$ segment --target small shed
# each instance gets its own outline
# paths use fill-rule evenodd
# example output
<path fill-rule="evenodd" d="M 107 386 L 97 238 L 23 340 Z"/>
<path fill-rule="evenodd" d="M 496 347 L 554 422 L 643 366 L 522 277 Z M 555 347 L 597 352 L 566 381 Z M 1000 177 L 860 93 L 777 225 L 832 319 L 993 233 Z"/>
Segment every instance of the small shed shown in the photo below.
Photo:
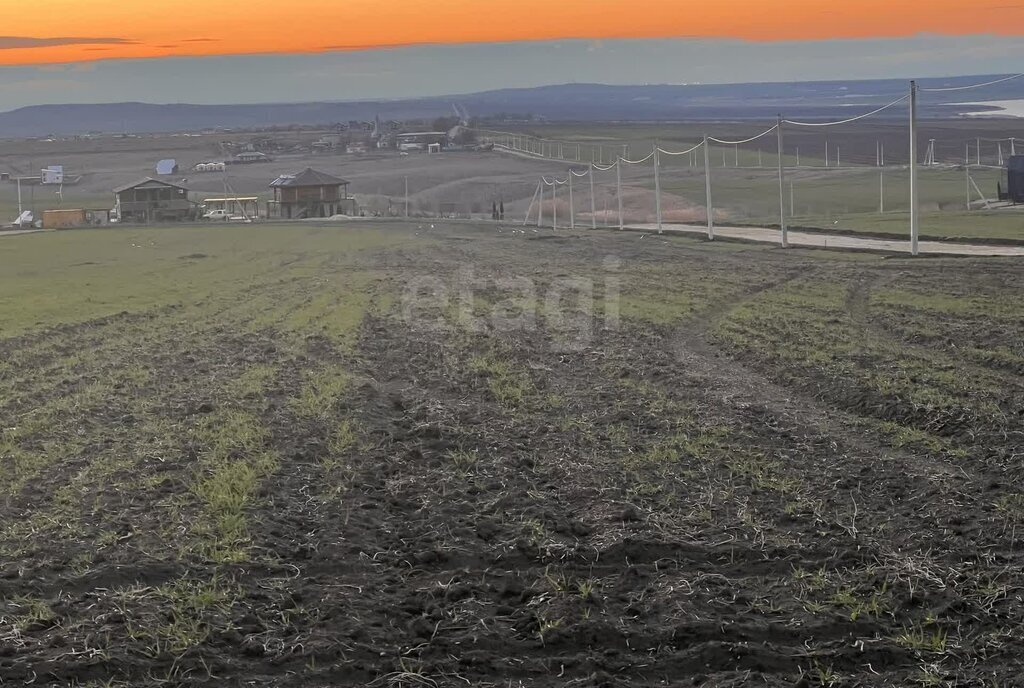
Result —
<path fill-rule="evenodd" d="M 254 151 L 245 151 L 236 155 L 232 162 L 236 164 L 250 164 L 266 162 L 270 162 L 271 160 L 265 153 Z"/>
<path fill-rule="evenodd" d="M 52 165 L 41 170 L 40 180 L 42 185 L 60 185 L 64 183 L 64 168 L 60 165 Z"/>
<path fill-rule="evenodd" d="M 283 175 L 274 180 L 270 185 L 275 197 L 268 204 L 268 216 L 286 219 L 325 218 L 340 214 L 355 215 L 355 202 L 348 194 L 349 181 L 310 168 L 299 173 Z"/>
<path fill-rule="evenodd" d="M 163 176 L 167 176 L 177 174 L 179 168 L 175 159 L 165 159 L 158 162 L 156 169 L 158 175 Z"/>
<path fill-rule="evenodd" d="M 103 209 L 53 209 L 43 211 L 42 223 L 45 229 L 63 229 L 79 227 L 100 226 L 109 224 L 109 210 Z"/>
<path fill-rule="evenodd" d="M 1018 155 L 1009 157 L 1006 171 L 1007 175 L 1007 190 L 1008 200 L 1014 203 L 1024 203 L 1024 155 Z"/>
<path fill-rule="evenodd" d="M 117 211 L 121 222 L 140 222 L 144 223 L 166 221 L 182 221 L 191 219 L 194 213 L 194 207 L 188 196 L 188 189 L 178 184 L 151 178 L 146 178 L 136 182 L 114 189 Z"/>

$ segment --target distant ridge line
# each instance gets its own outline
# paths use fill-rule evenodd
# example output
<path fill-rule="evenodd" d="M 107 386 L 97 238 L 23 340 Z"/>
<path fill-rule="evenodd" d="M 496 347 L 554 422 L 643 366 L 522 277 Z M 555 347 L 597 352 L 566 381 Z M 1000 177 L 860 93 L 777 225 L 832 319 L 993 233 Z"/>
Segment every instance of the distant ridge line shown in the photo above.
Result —
<path fill-rule="evenodd" d="M 0 138 L 97 133 L 147 133 L 197 131 L 209 129 L 254 129 L 300 125 L 324 125 L 352 120 L 371 121 L 378 115 L 386 119 L 409 120 L 448 116 L 455 101 L 479 118 L 504 114 L 528 116 L 550 121 L 674 121 L 712 119 L 772 120 L 779 111 L 807 117 L 832 117 L 853 105 L 869 105 L 904 94 L 908 83 L 906 79 L 887 79 L 723 84 L 685 84 L 612 85 L 593 83 L 577 83 L 501 89 L 475 93 L 421 98 L 245 104 L 212 104 L 123 102 L 91 104 L 57 104 L 30 106 L 0 113 Z M 970 101 L 1024 99 L 1024 79 L 971 92 Z M 953 118 L 965 113 L 955 96 L 928 98 L 922 105 L 922 117 Z M 969 75 L 917 80 L 924 86 L 955 85 L 1003 75 Z"/>

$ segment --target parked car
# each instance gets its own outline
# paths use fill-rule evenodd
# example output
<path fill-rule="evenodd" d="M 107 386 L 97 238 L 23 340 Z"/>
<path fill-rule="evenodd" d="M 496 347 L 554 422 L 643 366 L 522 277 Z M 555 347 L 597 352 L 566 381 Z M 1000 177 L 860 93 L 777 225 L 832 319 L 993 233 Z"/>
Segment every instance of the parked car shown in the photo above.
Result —
<path fill-rule="evenodd" d="M 214 209 L 203 214 L 202 219 L 206 221 L 227 221 L 230 217 L 230 213 L 225 209 Z"/>
<path fill-rule="evenodd" d="M 228 210 L 222 209 L 216 209 L 207 212 L 202 215 L 203 221 L 247 222 L 245 223 L 252 222 L 251 218 L 241 215 L 231 214 Z"/>

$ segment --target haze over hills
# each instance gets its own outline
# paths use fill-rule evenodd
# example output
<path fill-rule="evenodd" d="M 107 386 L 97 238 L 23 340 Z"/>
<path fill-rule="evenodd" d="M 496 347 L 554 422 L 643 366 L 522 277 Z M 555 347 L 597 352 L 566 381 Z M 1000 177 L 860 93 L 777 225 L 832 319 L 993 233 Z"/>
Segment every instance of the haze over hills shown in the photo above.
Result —
<path fill-rule="evenodd" d="M 614 86 L 598 84 L 569 84 L 489 91 L 480 93 L 397 100 L 221 105 L 123 103 L 30 106 L 0 114 L 0 137 L 28 137 L 106 132 L 129 132 L 134 133 L 192 131 L 216 128 L 256 128 L 302 124 L 313 125 L 381 118 L 402 120 L 427 119 L 452 113 L 452 103 L 457 103 L 475 117 L 492 117 L 503 113 L 547 120 L 634 120 L 773 119 L 777 113 L 800 118 L 840 118 L 882 105 L 907 93 L 908 82 L 904 79 L 707 85 L 656 85 Z M 928 94 L 920 100 L 922 118 L 951 118 L 987 109 L 963 102 L 1024 100 L 1024 80 L 1015 80 L 975 90 Z M 957 86 L 994 80 L 999 76 L 963 76 L 919 81 L 923 87 Z M 905 106 L 886 111 L 885 117 L 905 117 Z"/>

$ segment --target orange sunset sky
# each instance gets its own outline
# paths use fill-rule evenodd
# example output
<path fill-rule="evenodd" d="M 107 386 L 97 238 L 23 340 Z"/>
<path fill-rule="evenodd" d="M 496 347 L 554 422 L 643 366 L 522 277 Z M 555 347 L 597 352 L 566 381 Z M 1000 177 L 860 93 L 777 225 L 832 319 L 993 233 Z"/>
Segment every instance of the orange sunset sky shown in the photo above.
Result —
<path fill-rule="evenodd" d="M 783 3 L 758 0 L 437 0 L 180 0 L 162 3 L 115 0 L 0 0 L 0 65 L 25 65 L 127 58 L 264 53 L 301 53 L 433 43 L 497 42 L 575 38 L 728 38 L 755 41 L 789 41 L 895 37 L 922 34 L 1024 36 L 1024 6 L 1001 0 L 787 0 Z"/>

